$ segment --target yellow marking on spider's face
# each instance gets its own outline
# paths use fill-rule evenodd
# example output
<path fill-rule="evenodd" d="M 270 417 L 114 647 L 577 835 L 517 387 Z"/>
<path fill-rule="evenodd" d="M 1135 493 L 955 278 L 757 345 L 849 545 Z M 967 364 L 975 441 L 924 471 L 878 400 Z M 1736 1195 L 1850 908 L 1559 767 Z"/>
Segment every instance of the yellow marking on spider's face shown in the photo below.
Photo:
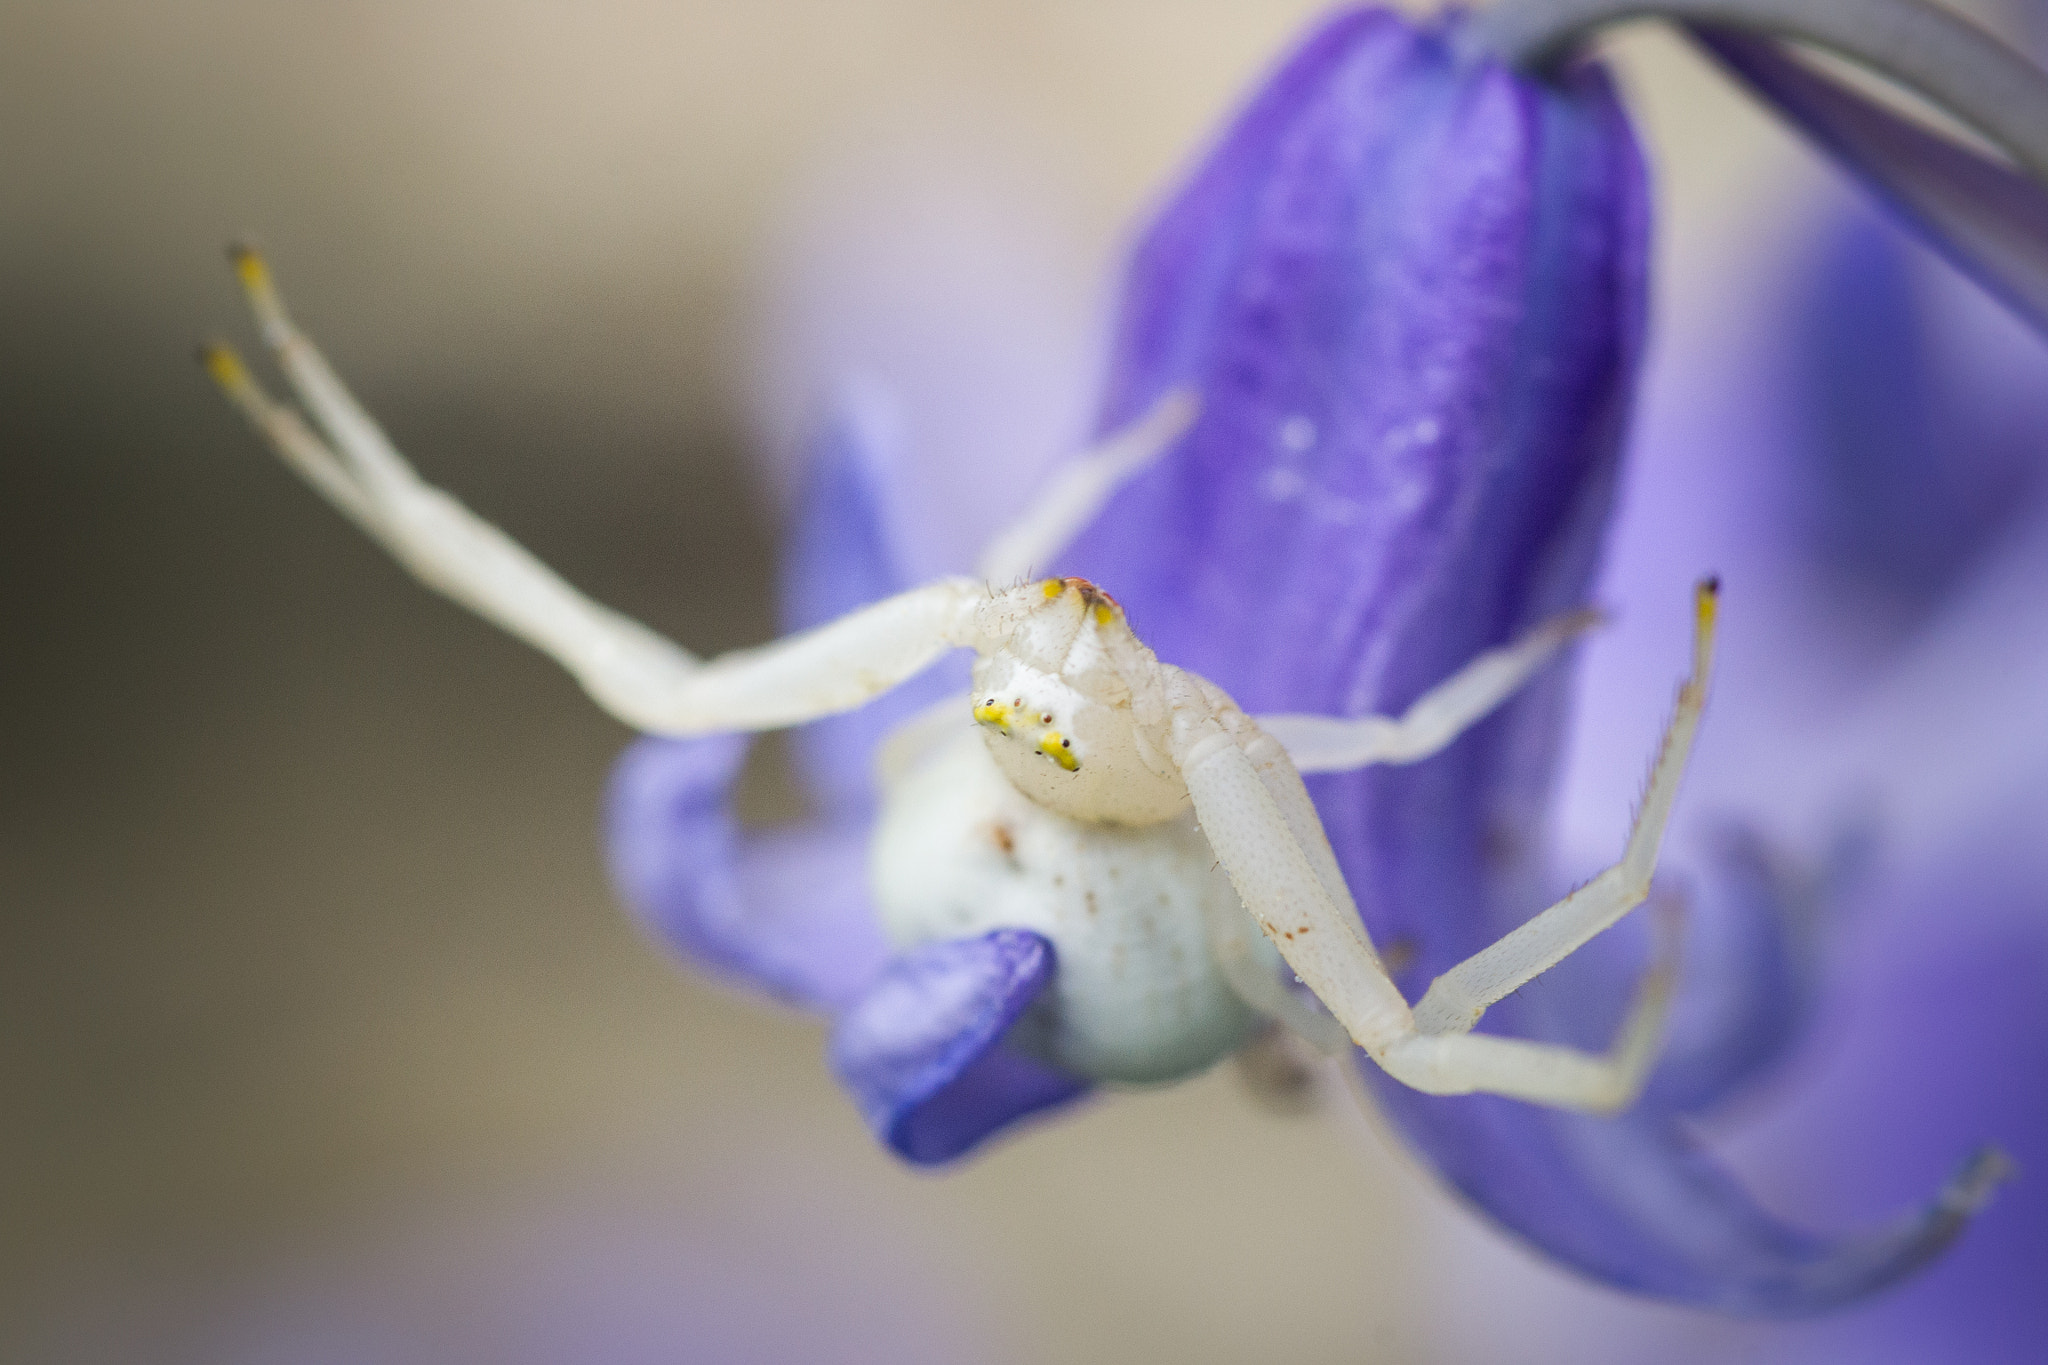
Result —
<path fill-rule="evenodd" d="M 1060 767 L 1069 772 L 1079 771 L 1080 760 L 1072 753 L 1070 741 L 1065 739 L 1056 731 L 1047 731 L 1041 739 L 1038 748 L 1044 753 L 1056 761 Z"/>
<path fill-rule="evenodd" d="M 973 717 L 978 723 L 992 725 L 1005 730 L 1010 728 L 1011 707 L 990 703 L 974 707 Z"/>

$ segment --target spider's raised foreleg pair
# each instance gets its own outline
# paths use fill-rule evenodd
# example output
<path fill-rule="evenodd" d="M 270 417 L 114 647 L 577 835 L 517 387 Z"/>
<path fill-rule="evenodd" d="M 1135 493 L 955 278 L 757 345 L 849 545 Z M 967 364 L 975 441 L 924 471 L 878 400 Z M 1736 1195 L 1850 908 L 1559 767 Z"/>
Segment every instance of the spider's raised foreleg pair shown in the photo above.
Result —
<path fill-rule="evenodd" d="M 1602 1056 L 1552 1044 L 1470 1033 L 1486 1008 L 1546 971 L 1646 899 L 1664 830 L 1706 698 L 1718 589 L 1711 579 L 1697 589 L 1693 659 L 1620 862 L 1490 946 L 1438 977 L 1413 1009 L 1400 994 L 1374 951 L 1299 773 L 1424 757 L 1483 714 L 1528 676 L 1514 667 L 1513 653 L 1537 645 L 1537 638 L 1482 658 L 1425 697 L 1400 720 L 1278 717 L 1239 721 L 1221 708 L 1184 707 L 1175 737 L 1175 758 L 1205 834 L 1246 906 L 1292 968 L 1354 1041 L 1404 1084 L 1435 1093 L 1495 1092 L 1558 1107 L 1610 1112 L 1631 1102 L 1654 1060 L 1675 982 L 1675 955 L 1668 931 L 1611 1050 Z M 1317 739 L 1297 755 L 1276 737 L 1292 733 Z"/>
<path fill-rule="evenodd" d="M 1506 699 L 1592 618 L 1575 613 L 1476 660 L 1398 718 L 1248 717 L 1213 683 L 1159 661 L 1135 639 L 1106 595 L 1057 580 L 997 590 L 1054 553 L 1099 510 L 1120 482 L 1179 437 L 1194 415 L 1191 398 L 1171 396 L 1130 431 L 1064 470 L 1035 508 L 989 548 L 981 579 L 943 578 L 786 640 L 705 661 L 579 593 L 503 534 L 418 477 L 289 319 L 258 256 L 238 249 L 234 261 L 268 344 L 321 434 L 264 392 L 230 349 L 210 346 L 203 356 L 215 379 L 288 464 L 425 582 L 559 660 L 612 715 L 643 731 L 674 736 L 778 728 L 853 708 L 906 680 L 951 647 L 1026 669 L 1056 640 L 1048 682 L 1099 741 L 1088 774 L 1056 733 L 1041 746 L 1076 783 L 1070 789 L 1006 768 L 1030 798 L 1062 816 L 1141 825 L 1192 803 L 1199 826 L 1253 918 L 1344 1031 L 1400 1080 L 1432 1092 L 1490 1091 L 1580 1109 L 1613 1109 L 1632 1097 L 1655 1049 L 1671 978 L 1668 966 L 1653 971 L 1615 1049 L 1606 1056 L 1468 1032 L 1485 1007 L 1551 966 L 1641 902 L 1704 698 L 1712 630 L 1713 588 L 1702 588 L 1693 665 L 1622 862 L 1439 980 L 1411 1011 L 1374 952 L 1299 774 L 1425 758 Z M 1251 1002 L 1314 1036 L 1330 1025 L 1275 980 L 1248 967 L 1233 925 L 1216 933 L 1218 960 Z M 1082 631 L 1095 631 L 1093 648 L 1073 653 Z M 1064 660 L 1086 657 L 1085 681 Z"/>
<path fill-rule="evenodd" d="M 238 247 L 232 257 L 267 345 L 322 434 L 311 431 L 295 410 L 266 394 L 230 347 L 215 343 L 201 357 L 220 387 L 291 467 L 422 581 L 559 661 L 607 711 L 638 730 L 678 736 L 781 727 L 857 706 L 909 678 L 951 647 L 966 644 L 974 607 L 987 593 L 967 578 L 947 579 L 881 602 L 810 632 L 761 649 L 738 651 L 707 662 L 577 591 L 505 534 L 421 479 L 288 316 L 260 256 Z"/>

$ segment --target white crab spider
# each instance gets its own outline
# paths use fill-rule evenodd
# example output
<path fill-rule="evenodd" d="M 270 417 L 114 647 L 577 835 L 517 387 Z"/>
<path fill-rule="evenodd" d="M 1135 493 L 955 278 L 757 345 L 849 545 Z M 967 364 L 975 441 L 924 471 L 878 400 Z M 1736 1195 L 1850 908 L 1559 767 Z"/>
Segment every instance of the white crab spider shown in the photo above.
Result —
<path fill-rule="evenodd" d="M 1299 774 L 1414 761 L 1435 753 L 1513 693 L 1593 618 L 1575 612 L 1478 658 L 1397 717 L 1248 716 L 1214 683 L 1155 658 L 1108 594 L 1077 578 L 1020 581 L 1092 518 L 1118 484 L 1187 429 L 1194 403 L 1178 394 L 1102 449 L 1070 465 L 1029 513 L 990 546 L 976 578 L 944 578 L 773 644 L 703 660 L 580 594 L 498 530 L 419 478 L 288 317 L 259 256 L 240 248 L 233 255 L 265 340 L 325 439 L 262 390 L 227 346 L 203 352 L 214 379 L 288 464 L 423 581 L 557 659 L 608 712 L 641 731 L 674 736 L 780 728 L 856 707 L 909 678 L 950 648 L 974 650 L 973 694 L 914 720 L 885 745 L 879 763 L 886 797 L 872 856 L 875 897 L 889 931 L 904 945 L 1014 926 L 1052 939 L 1060 961 L 1054 987 L 1020 1026 L 1019 1040 L 1077 1074 L 1110 1081 L 1160 1081 L 1205 1067 L 1245 1042 L 1268 1016 L 1330 1049 L 1355 1042 L 1401 1082 L 1432 1093 L 1492 1092 L 1561 1107 L 1608 1113 L 1632 1101 L 1656 1052 L 1674 976 L 1668 953 L 1649 973 L 1607 1054 L 1471 1032 L 1486 1007 L 1538 976 L 1642 902 L 1706 695 L 1717 595 L 1711 579 L 1698 588 L 1692 662 L 1620 862 L 1435 981 L 1413 1008 L 1399 993 L 1369 939 Z M 1290 986 L 1279 958 L 1317 1002 Z"/>

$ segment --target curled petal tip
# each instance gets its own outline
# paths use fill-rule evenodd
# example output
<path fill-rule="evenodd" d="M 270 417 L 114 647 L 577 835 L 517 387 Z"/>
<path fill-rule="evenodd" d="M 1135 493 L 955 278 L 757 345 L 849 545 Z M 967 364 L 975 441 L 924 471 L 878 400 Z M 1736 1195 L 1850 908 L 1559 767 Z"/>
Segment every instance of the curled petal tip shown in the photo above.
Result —
<path fill-rule="evenodd" d="M 1961 1220 L 1972 1217 L 1984 1208 L 1997 1188 L 2018 1173 L 2018 1165 L 2001 1149 L 1988 1145 L 1974 1152 L 1944 1188 L 1937 1201 L 1939 1209 Z"/>
<path fill-rule="evenodd" d="M 2012 1160 L 1996 1147 L 1984 1146 L 1970 1156 L 1928 1204 L 1895 1224 L 1893 1232 L 1843 1243 L 1832 1275 L 1823 1271 L 1808 1284 L 1805 1300 L 1773 1304 L 1765 1312 L 1775 1316 L 1797 1316 L 1840 1306 L 1865 1297 L 1911 1275 L 1945 1252 L 1971 1221 L 1986 1206 L 1996 1188 L 2017 1171 Z"/>
<path fill-rule="evenodd" d="M 658 940 L 717 976 L 779 1002 L 828 1014 L 855 1000 L 890 954 L 863 886 L 865 833 L 857 823 L 815 823 L 773 832 L 744 833 L 733 820 L 726 798 L 749 747 L 745 736 L 721 735 L 691 740 L 644 738 L 628 749 L 612 771 L 605 822 L 611 875 L 625 898 Z"/>
<path fill-rule="evenodd" d="M 1610 615 L 1604 608 L 1588 606 L 1569 612 L 1556 619 L 1555 628 L 1557 634 L 1562 640 L 1571 641 L 1609 623 Z"/>
<path fill-rule="evenodd" d="M 1001 1040 L 1018 1017 L 1050 984 L 1056 965 L 1052 943 L 1029 931 L 1005 929 L 973 939 L 932 942 L 897 955 L 835 1023 L 829 1061 L 879 1139 L 905 1159 L 919 1165 L 940 1165 L 961 1157 L 1014 1122 L 1081 1097 L 1088 1085 L 1006 1049 Z"/>

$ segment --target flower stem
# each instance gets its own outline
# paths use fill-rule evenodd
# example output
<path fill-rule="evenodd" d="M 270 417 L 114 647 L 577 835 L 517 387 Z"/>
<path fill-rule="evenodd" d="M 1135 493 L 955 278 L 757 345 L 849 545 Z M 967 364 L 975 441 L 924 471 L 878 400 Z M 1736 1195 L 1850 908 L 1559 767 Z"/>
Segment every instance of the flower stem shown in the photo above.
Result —
<path fill-rule="evenodd" d="M 1469 40 L 1513 65 L 1537 70 L 1561 61 L 1596 30 L 1626 20 L 1649 18 L 1734 29 L 1806 43 L 1844 57 L 1929 99 L 2003 149 L 2036 180 L 2048 185 L 2048 75 L 1970 22 L 1923 0 L 1501 0 L 1473 18 Z"/>

